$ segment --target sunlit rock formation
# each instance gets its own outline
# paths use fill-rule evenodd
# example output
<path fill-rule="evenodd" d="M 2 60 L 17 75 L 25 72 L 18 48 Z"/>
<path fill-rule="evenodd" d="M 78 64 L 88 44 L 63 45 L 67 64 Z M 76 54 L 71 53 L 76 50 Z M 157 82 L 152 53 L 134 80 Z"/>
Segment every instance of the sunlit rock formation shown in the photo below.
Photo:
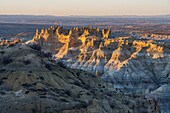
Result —
<path fill-rule="evenodd" d="M 107 77 L 109 81 L 117 84 L 117 82 L 122 81 L 122 77 L 126 78 L 122 84 L 128 84 L 135 79 L 140 79 L 142 83 L 142 81 L 155 83 L 157 87 L 164 81 L 168 80 L 169 73 L 169 45 L 166 45 L 162 42 L 151 40 L 138 40 L 132 37 L 127 37 L 111 38 L 110 29 L 106 30 L 104 29 L 100 31 L 98 28 L 88 27 L 74 28 L 69 30 L 62 27 L 55 26 L 57 27 L 53 26 L 47 30 L 41 30 L 40 34 L 37 29 L 33 41 L 39 43 L 45 51 L 49 51 L 55 54 L 55 60 L 64 60 L 64 63 L 68 66 L 74 68 L 86 70 L 93 73 L 98 75 L 105 79 L 105 81 Z M 110 79 L 111 76 L 114 79 Z M 130 85 L 133 85 L 131 82 Z M 162 71 L 159 70 L 162 69 Z M 129 86 L 127 87 L 133 87 Z"/>
<path fill-rule="evenodd" d="M 44 51 L 50 51 L 54 54 L 54 58 L 58 61 L 63 61 L 63 63 L 69 67 L 79 69 L 85 70 L 94 74 L 101 77 L 104 81 L 109 82 L 113 84 L 115 88 L 119 89 L 127 93 L 148 94 L 152 91 L 160 87 L 165 84 L 169 85 L 170 81 L 170 46 L 166 43 L 154 40 L 142 39 L 138 39 L 132 36 L 130 37 L 122 37 L 112 38 L 110 30 L 100 30 L 97 28 L 90 27 L 86 27 L 74 28 L 69 30 L 62 27 L 51 27 L 48 31 L 47 29 L 48 34 L 38 33 L 37 32 L 33 40 L 41 45 Z"/>
<path fill-rule="evenodd" d="M 170 41 L 168 41 L 170 39 L 170 35 L 166 35 L 156 34 L 142 33 L 137 33 L 133 34 L 133 36 L 138 38 L 141 39 L 148 39 L 161 40 L 166 40 L 170 43 Z"/>

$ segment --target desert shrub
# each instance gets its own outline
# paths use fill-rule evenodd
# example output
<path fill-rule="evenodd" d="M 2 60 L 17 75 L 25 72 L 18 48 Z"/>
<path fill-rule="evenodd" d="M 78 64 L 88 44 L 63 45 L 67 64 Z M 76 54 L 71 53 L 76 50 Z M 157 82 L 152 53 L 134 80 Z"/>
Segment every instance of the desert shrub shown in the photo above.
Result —
<path fill-rule="evenodd" d="M 38 98 L 45 98 L 47 97 L 42 95 Z"/>
<path fill-rule="evenodd" d="M 44 77 L 40 76 L 40 79 L 43 80 L 44 80 Z"/>
<path fill-rule="evenodd" d="M 26 83 L 24 84 L 22 84 L 22 86 L 27 87 L 31 87 L 32 85 L 33 84 Z"/>
<path fill-rule="evenodd" d="M 115 104 L 113 103 L 109 105 L 111 106 L 110 107 L 113 109 L 115 109 Z"/>
<path fill-rule="evenodd" d="M 8 77 L 4 77 L 0 80 L 4 80 L 8 79 Z"/>
<path fill-rule="evenodd" d="M 75 106 L 74 105 L 74 109 L 76 109 L 87 108 L 88 107 L 88 103 L 81 101 L 81 103 L 80 103 Z"/>
<path fill-rule="evenodd" d="M 29 73 L 32 73 L 32 71 L 29 71 Z"/>
<path fill-rule="evenodd" d="M 31 76 L 29 73 L 27 76 Z"/>
<path fill-rule="evenodd" d="M 64 97 L 60 97 L 60 99 L 61 101 L 68 102 Z"/>
<path fill-rule="evenodd" d="M 4 64 L 8 64 L 12 62 L 13 61 L 11 57 L 9 56 L 4 56 L 2 59 L 2 63 Z"/>
<path fill-rule="evenodd" d="M 36 109 L 34 107 L 32 110 L 32 113 L 37 113 Z"/>
<path fill-rule="evenodd" d="M 58 65 L 63 68 L 67 68 L 66 67 L 63 63 L 64 62 L 58 62 Z"/>
<path fill-rule="evenodd" d="M 52 57 L 52 53 L 50 52 L 48 52 L 43 54 L 45 55 L 43 56 L 48 57 Z"/>
<path fill-rule="evenodd" d="M 26 91 L 25 94 L 28 94 L 29 92 L 30 91 Z"/>
<path fill-rule="evenodd" d="M 85 94 L 90 95 L 92 94 L 88 92 Z"/>
<path fill-rule="evenodd" d="M 22 62 L 26 65 L 27 65 L 31 63 L 31 60 L 27 59 Z"/>
<path fill-rule="evenodd" d="M 71 90 L 66 89 L 65 92 L 68 96 L 71 96 Z"/>
<path fill-rule="evenodd" d="M 92 87 L 88 84 L 83 83 L 87 86 L 85 86 L 86 89 L 90 89 Z"/>
<path fill-rule="evenodd" d="M 74 82 L 75 85 L 80 86 L 81 86 L 80 82 L 76 80 Z"/>
<path fill-rule="evenodd" d="M 45 66 L 47 69 L 51 71 L 52 69 L 52 68 L 49 64 L 45 64 Z"/>
<path fill-rule="evenodd" d="M 1 81 L 0 79 L 0 86 L 3 82 L 2 79 Z"/>
<path fill-rule="evenodd" d="M 110 97 L 114 94 L 111 92 L 106 92 L 106 95 Z"/>
<path fill-rule="evenodd" d="M 42 48 L 41 47 L 39 44 L 34 44 L 36 43 L 32 44 L 31 43 L 30 48 L 31 48 L 38 51 L 41 51 Z"/>
<path fill-rule="evenodd" d="M 8 47 L 14 47 L 16 45 L 12 43 L 13 44 L 9 44 Z"/>
<path fill-rule="evenodd" d="M 4 51 L 0 51 L 1 54 L 4 54 L 6 52 Z"/>
<path fill-rule="evenodd" d="M 0 73 L 2 73 L 6 71 L 6 69 L 0 69 Z"/>

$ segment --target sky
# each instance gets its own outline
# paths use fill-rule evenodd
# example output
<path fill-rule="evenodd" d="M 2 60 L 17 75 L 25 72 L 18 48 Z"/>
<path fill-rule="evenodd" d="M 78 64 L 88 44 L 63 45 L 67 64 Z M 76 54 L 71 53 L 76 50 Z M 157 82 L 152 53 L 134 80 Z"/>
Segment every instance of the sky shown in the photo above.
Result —
<path fill-rule="evenodd" d="M 100 16 L 109 15 L 159 15 L 170 14 L 170 0 L 0 0 L 0 15 L 23 15 L 21 14 L 28 15 L 53 15 L 60 16 L 79 15 Z"/>

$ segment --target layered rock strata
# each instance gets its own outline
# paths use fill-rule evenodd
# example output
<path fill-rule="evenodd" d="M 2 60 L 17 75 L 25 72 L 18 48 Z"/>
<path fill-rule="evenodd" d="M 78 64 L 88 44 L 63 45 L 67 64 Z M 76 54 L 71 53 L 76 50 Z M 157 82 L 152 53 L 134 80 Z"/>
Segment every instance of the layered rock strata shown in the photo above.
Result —
<path fill-rule="evenodd" d="M 92 73 L 97 75 L 101 77 L 104 81 L 112 83 L 114 87 L 128 94 L 133 94 L 131 93 L 140 94 L 148 94 L 153 91 L 157 89 L 163 85 L 169 85 L 170 81 L 170 46 L 168 43 L 156 40 L 140 39 L 136 38 L 136 36 L 112 38 L 111 33 L 109 29 L 103 30 L 96 28 L 90 27 L 86 27 L 74 28 L 69 30 L 62 27 L 55 26 L 57 27 L 53 26 L 47 30 L 39 32 L 37 30 L 36 34 L 31 42 L 35 42 L 40 44 L 45 51 L 51 51 L 54 55 L 54 59 L 57 61 L 61 61 L 67 66 L 72 68 L 81 69 Z M 158 97 L 163 97 L 163 94 Z M 165 93 L 169 91 L 165 91 Z"/>
<path fill-rule="evenodd" d="M 159 105 L 155 99 L 146 99 L 145 97 L 141 97 L 133 95 L 124 95 L 123 93 L 119 93 L 115 91 L 111 84 L 107 84 L 101 81 L 99 77 L 91 74 L 91 73 L 80 70 L 67 68 L 61 63 L 57 63 L 50 58 L 47 54 L 41 51 L 37 45 L 33 45 L 29 46 L 19 42 L 15 43 L 9 42 L 4 45 L 0 45 L 0 109 L 1 113 L 29 113 L 44 112 L 49 113 L 53 112 L 72 113 L 110 113 L 142 113 L 146 112 L 151 113 L 160 113 Z"/>
<path fill-rule="evenodd" d="M 149 91 L 158 87 L 162 84 L 169 82 L 170 66 L 170 45 L 165 44 L 162 42 L 151 40 L 141 40 L 131 37 L 125 37 L 111 38 L 110 30 L 99 30 L 98 28 L 88 27 L 74 28 L 69 30 L 62 27 L 55 26 L 57 27 L 53 26 L 47 30 L 42 30 L 39 34 L 38 29 L 34 37 L 33 42 L 38 42 L 42 46 L 45 51 L 49 51 L 56 55 L 53 57 L 57 60 L 62 61 L 69 67 L 73 68 L 82 69 L 91 72 L 100 76 L 105 80 L 111 82 L 116 85 L 118 84 L 119 88 L 123 87 L 130 88 L 130 89 L 139 85 L 135 91 L 140 87 L 147 87 L 142 89 L 142 93 L 148 93 Z M 147 83 L 148 84 L 153 84 L 153 87 L 148 87 Z"/>

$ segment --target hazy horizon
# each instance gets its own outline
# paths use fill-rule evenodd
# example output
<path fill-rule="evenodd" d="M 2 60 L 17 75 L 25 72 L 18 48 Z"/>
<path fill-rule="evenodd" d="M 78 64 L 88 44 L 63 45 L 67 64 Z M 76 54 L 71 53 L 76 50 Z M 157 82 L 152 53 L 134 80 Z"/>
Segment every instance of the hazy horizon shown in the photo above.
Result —
<path fill-rule="evenodd" d="M 49 1 L 43 0 L 28 0 L 30 1 L 24 0 L 16 0 L 8 1 L 10 0 L 0 1 L 0 15 L 43 15 L 64 16 L 68 16 L 72 15 L 77 16 L 75 15 L 82 16 L 106 16 L 119 15 L 117 16 L 124 15 L 140 15 L 144 16 L 153 15 L 165 15 L 169 14 L 170 10 L 170 0 L 118 0 L 120 1 L 112 0 L 87 0 L 83 1 L 77 0 L 61 0 L 63 1 L 55 0 L 47 0 Z"/>
<path fill-rule="evenodd" d="M 72 16 L 76 16 L 74 17 L 79 16 L 90 16 L 88 17 L 92 16 L 96 17 L 94 16 L 100 16 L 98 17 L 102 16 L 100 17 L 105 16 L 169 16 L 170 14 L 170 13 L 168 14 L 158 14 L 148 15 L 150 14 L 146 15 L 139 15 L 141 14 L 131 15 L 133 14 L 125 15 L 121 14 L 123 15 L 116 14 L 118 15 L 63 15 L 63 17 Z M 60 17 L 61 16 L 62 18 L 62 15 L 50 15 L 46 14 L 48 15 L 42 14 L 0 14 L 0 16 L 4 16 L 2 15 L 7 16 L 57 16 L 55 17 L 59 16 Z"/>

